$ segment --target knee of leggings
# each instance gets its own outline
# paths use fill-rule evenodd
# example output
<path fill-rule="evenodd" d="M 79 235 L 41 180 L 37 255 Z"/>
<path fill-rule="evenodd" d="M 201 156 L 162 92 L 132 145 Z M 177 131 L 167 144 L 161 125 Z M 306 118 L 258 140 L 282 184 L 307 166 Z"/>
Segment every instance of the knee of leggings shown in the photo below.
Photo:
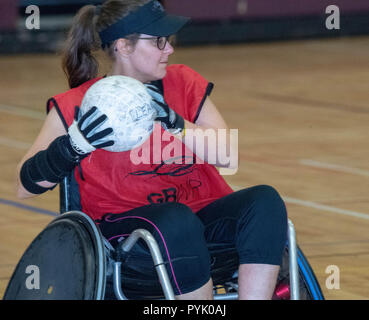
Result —
<path fill-rule="evenodd" d="M 287 239 L 287 212 L 285 204 L 283 200 L 275 188 L 267 185 L 260 185 L 252 188 L 252 193 L 253 204 L 250 217 L 255 223 L 256 228 L 262 228 L 265 232 L 265 237 L 268 233 L 269 236 L 279 243 L 284 246 Z M 246 216 L 244 218 L 248 219 Z"/>
<path fill-rule="evenodd" d="M 159 224 L 166 229 L 173 230 L 171 229 L 176 229 L 175 234 L 180 235 L 182 234 L 183 237 L 192 236 L 200 234 L 202 235 L 204 230 L 204 226 L 198 217 L 193 212 L 189 207 L 183 204 L 179 203 L 167 203 L 160 216 Z"/>
<path fill-rule="evenodd" d="M 259 211 L 267 212 L 270 219 L 270 213 L 275 217 L 273 218 L 278 220 L 282 223 L 287 223 L 287 213 L 285 204 L 283 200 L 276 189 L 271 186 L 267 185 L 261 185 L 254 187 L 254 200 L 257 208 L 263 209 Z"/>
<path fill-rule="evenodd" d="M 237 242 L 237 246 L 239 251 L 241 263 L 253 263 L 280 264 L 283 250 L 285 246 L 287 238 L 287 212 L 284 202 L 277 191 L 273 187 L 266 185 L 261 185 L 251 188 L 252 204 L 242 217 L 239 226 L 239 232 Z"/>

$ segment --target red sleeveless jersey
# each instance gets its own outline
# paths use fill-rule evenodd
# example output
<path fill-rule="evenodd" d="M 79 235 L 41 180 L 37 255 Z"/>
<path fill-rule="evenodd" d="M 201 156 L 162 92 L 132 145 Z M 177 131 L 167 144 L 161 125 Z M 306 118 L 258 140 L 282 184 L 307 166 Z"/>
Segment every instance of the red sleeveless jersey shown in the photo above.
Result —
<path fill-rule="evenodd" d="M 100 219 L 105 213 L 121 213 L 142 206 L 154 203 L 177 202 L 187 205 L 195 212 L 217 199 L 233 192 L 215 167 L 207 163 L 176 163 L 188 155 L 192 158 L 194 154 L 179 140 L 162 129 L 157 123 L 153 133 L 145 143 L 134 150 L 116 153 L 98 149 L 82 160 L 81 165 L 84 181 L 76 169 L 75 176 L 80 188 L 82 210 L 94 219 Z M 206 97 L 211 93 L 212 85 L 200 75 L 185 65 L 172 65 L 167 68 L 167 73 L 163 81 L 164 97 L 169 106 L 188 121 L 195 123 Z M 55 106 L 66 128 L 70 126 L 73 121 L 74 107 L 81 104 L 84 94 L 90 86 L 101 78 L 96 78 L 66 92 L 55 96 L 48 101 L 48 110 Z"/>

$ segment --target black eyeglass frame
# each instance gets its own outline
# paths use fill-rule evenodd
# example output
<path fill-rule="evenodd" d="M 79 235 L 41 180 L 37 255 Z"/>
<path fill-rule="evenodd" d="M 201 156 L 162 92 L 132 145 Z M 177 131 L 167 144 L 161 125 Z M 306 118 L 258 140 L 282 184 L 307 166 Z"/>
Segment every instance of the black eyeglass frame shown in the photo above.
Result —
<path fill-rule="evenodd" d="M 168 41 L 169 43 L 173 36 L 158 36 L 156 37 L 140 37 L 137 39 L 148 40 L 152 40 L 156 39 L 156 43 L 159 50 L 164 50 L 165 47 Z M 164 45 L 160 46 L 160 39 L 163 39 L 161 38 L 165 38 L 165 40 Z"/>

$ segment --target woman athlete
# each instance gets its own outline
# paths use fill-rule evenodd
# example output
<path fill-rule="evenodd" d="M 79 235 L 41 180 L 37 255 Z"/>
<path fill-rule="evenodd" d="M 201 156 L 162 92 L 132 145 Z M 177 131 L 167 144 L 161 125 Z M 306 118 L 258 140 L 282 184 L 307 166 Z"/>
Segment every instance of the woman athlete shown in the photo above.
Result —
<path fill-rule="evenodd" d="M 233 192 L 215 167 L 229 167 L 217 158 L 210 164 L 207 158 L 217 153 L 217 148 L 227 149 L 232 156 L 237 150 L 227 139 L 214 145 L 204 143 L 203 164 L 196 161 L 179 163 L 163 150 L 170 143 L 176 143 L 192 152 L 194 160 L 200 154 L 197 136 L 190 142 L 186 137 L 191 130 L 224 129 L 229 139 L 230 130 L 210 98 L 213 85 L 186 65 L 168 65 L 169 58 L 174 50 L 168 39 L 182 28 L 189 20 L 184 17 L 168 15 L 157 0 L 108 0 L 101 6 L 88 5 L 81 8 L 76 16 L 67 40 L 63 63 L 70 89 L 49 99 L 47 117 L 37 138 L 18 166 L 17 195 L 22 199 L 35 196 L 54 188 L 66 175 L 73 174 L 78 183 L 82 208 L 99 226 L 102 233 L 114 246 L 137 228 L 149 229 L 158 241 L 177 299 L 212 299 L 211 263 L 209 253 L 209 245 L 229 245 L 238 252 L 239 299 L 271 299 L 275 287 L 287 234 L 287 217 L 285 205 L 275 189 L 265 184 Z M 92 54 L 99 49 L 103 49 L 111 60 L 111 69 L 107 76 L 122 75 L 134 78 L 145 84 L 153 99 L 152 103 L 159 116 L 153 120 L 160 130 L 173 136 L 171 141 L 162 141 L 160 149 L 151 142 L 147 144 L 152 156 L 159 152 L 162 158 L 160 163 L 132 163 L 129 151 L 116 153 L 106 151 L 102 148 L 114 144 L 112 129 L 99 129 L 106 117 L 97 107 L 81 117 L 78 108 L 87 89 L 98 80 L 98 64 Z M 138 244 L 131 258 L 137 267 L 132 269 L 139 284 L 156 277 L 146 245 Z"/>

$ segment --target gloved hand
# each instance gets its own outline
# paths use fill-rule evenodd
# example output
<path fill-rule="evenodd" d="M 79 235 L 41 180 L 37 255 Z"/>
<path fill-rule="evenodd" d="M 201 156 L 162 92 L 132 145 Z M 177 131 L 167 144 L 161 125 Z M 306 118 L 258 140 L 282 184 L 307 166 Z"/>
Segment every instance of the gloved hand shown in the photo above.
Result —
<path fill-rule="evenodd" d="M 183 117 L 170 108 L 164 99 L 163 95 L 157 87 L 151 84 L 145 84 L 148 92 L 152 98 L 152 106 L 156 109 L 157 113 L 157 117 L 156 117 L 155 121 L 160 121 L 163 128 L 169 132 L 173 134 L 177 134 L 183 131 L 185 125 Z"/>
<path fill-rule="evenodd" d="M 114 144 L 114 140 L 109 140 L 108 136 L 110 136 L 113 132 L 113 128 L 107 128 L 103 130 L 99 131 L 99 129 L 103 123 L 107 120 L 107 116 L 100 111 L 95 107 L 93 107 L 85 114 L 79 119 L 79 113 L 80 111 L 78 106 L 76 106 L 75 109 L 74 121 L 68 130 L 68 134 L 70 143 L 73 150 L 77 155 L 86 155 L 95 150 L 99 148 L 103 148 Z"/>
<path fill-rule="evenodd" d="M 68 134 L 60 136 L 50 143 L 47 149 L 40 151 L 32 157 L 25 161 L 21 169 L 20 176 L 22 184 L 30 193 L 39 194 L 53 188 L 48 188 L 40 186 L 37 182 L 46 181 L 53 183 L 58 183 L 76 167 L 80 162 L 84 158 L 91 152 L 97 149 L 113 145 L 115 142 L 107 137 L 113 133 L 113 128 L 108 128 L 99 131 L 99 129 L 106 120 L 107 116 L 103 114 L 95 107 L 91 108 L 88 112 L 79 119 L 79 107 L 76 105 L 75 110 L 74 121 L 68 130 Z"/>

